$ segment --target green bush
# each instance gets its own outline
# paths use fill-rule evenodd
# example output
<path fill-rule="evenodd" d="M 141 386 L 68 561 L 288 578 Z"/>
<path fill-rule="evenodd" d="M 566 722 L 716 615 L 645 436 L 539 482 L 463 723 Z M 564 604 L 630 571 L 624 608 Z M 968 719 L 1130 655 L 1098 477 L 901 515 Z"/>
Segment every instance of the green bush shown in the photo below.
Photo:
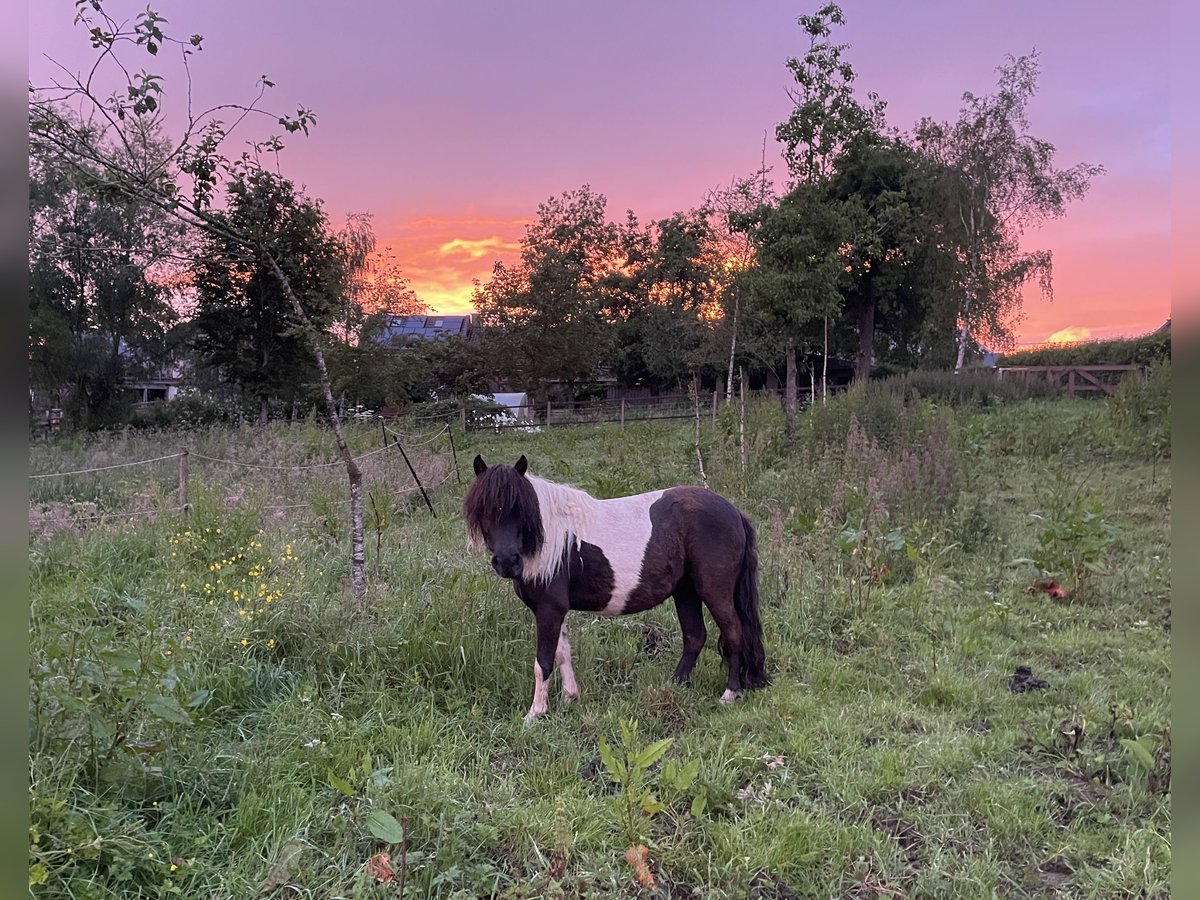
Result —
<path fill-rule="evenodd" d="M 1018 402 L 1029 399 L 1059 396 L 1063 392 L 1057 386 L 1038 382 L 1025 383 L 1013 380 L 1001 380 L 995 370 L 972 369 L 956 373 L 949 371 L 916 371 L 872 381 L 868 390 L 891 393 L 909 402 L 923 398 L 954 407 L 971 407 L 984 408 L 1004 403 Z"/>
<path fill-rule="evenodd" d="M 1149 365 L 1171 360 L 1171 332 L 1169 324 L 1164 327 L 1140 337 L 1086 342 L 1077 344 L 1054 346 L 1006 354 L 1001 361 L 1002 366 L 1113 365 Z"/>
<path fill-rule="evenodd" d="M 153 403 L 135 407 L 130 411 L 129 424 L 135 428 L 167 428 L 188 430 L 216 425 L 233 425 L 245 420 L 253 421 L 257 415 L 257 409 L 252 410 L 241 400 L 198 391 L 184 390 L 170 401 Z"/>
<path fill-rule="evenodd" d="M 1171 366 L 1168 360 L 1151 367 L 1146 378 L 1127 378 L 1108 402 L 1109 419 L 1116 428 L 1118 439 L 1123 447 L 1157 457 L 1169 457 L 1171 450 Z"/>

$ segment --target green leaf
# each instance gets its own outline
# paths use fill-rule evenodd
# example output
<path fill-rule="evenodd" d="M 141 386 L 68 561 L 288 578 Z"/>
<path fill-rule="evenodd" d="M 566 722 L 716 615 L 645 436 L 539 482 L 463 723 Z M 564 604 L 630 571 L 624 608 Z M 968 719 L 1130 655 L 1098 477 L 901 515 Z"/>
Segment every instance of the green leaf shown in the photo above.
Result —
<path fill-rule="evenodd" d="M 677 776 L 675 782 L 677 787 L 681 790 L 687 790 L 695 781 L 699 773 L 700 767 L 700 759 L 693 759 L 682 767 Z"/>
<path fill-rule="evenodd" d="M 698 794 L 693 798 L 690 809 L 691 813 L 694 817 L 700 817 L 706 808 L 707 798 L 707 794 Z"/>
<path fill-rule="evenodd" d="M 347 782 L 338 776 L 332 769 L 327 769 L 327 776 L 330 785 L 348 797 L 353 797 L 356 793 L 353 787 Z"/>
<path fill-rule="evenodd" d="M 1150 752 L 1145 745 L 1138 740 L 1126 739 L 1121 739 L 1120 743 L 1142 766 L 1148 770 L 1154 769 L 1154 761 Z"/>
<path fill-rule="evenodd" d="M 639 753 L 636 757 L 636 764 L 642 768 L 649 768 L 663 756 L 673 743 L 673 738 L 665 738 L 650 745 Z"/>
<path fill-rule="evenodd" d="M 392 844 L 402 843 L 404 839 L 404 833 L 401 824 L 390 814 L 382 810 L 376 809 L 367 816 L 366 825 L 373 836 L 382 841 Z"/>
<path fill-rule="evenodd" d="M 617 759 L 611 748 L 603 738 L 599 738 L 598 745 L 602 763 L 612 779 L 619 782 L 623 779 L 626 773 L 626 769 L 623 761 Z"/>
<path fill-rule="evenodd" d="M 184 725 L 191 724 L 191 718 L 175 698 L 171 696 L 157 695 L 150 699 L 147 705 L 147 709 L 151 714 L 164 721 L 174 724 Z"/>
<path fill-rule="evenodd" d="M 659 801 L 651 794 L 647 792 L 642 799 L 641 806 L 643 811 L 646 816 L 651 817 L 666 808 L 665 804 Z"/>

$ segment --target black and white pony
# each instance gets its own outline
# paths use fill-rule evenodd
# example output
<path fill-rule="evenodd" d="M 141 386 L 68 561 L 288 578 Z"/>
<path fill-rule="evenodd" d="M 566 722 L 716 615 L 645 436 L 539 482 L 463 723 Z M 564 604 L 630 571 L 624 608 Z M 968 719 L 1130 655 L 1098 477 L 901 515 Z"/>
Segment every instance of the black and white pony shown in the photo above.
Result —
<path fill-rule="evenodd" d="M 579 698 L 565 622 L 568 610 L 583 610 L 610 616 L 642 612 L 673 596 L 683 635 L 683 653 L 673 677 L 686 682 L 707 639 L 702 608 L 707 607 L 720 632 L 719 647 L 729 669 L 722 702 L 733 702 L 743 689 L 767 685 L 757 589 L 757 553 L 754 523 L 723 497 L 700 487 L 684 486 L 602 501 L 581 490 L 528 475 L 525 455 L 512 466 L 500 464 L 489 467 L 479 455 L 474 460 L 475 477 L 464 499 L 464 513 L 472 548 L 490 550 L 493 569 L 502 577 L 512 580 L 517 596 L 534 612 L 537 631 L 533 699 L 526 723 L 548 712 L 548 681 L 556 664 L 561 668 L 565 702 Z"/>

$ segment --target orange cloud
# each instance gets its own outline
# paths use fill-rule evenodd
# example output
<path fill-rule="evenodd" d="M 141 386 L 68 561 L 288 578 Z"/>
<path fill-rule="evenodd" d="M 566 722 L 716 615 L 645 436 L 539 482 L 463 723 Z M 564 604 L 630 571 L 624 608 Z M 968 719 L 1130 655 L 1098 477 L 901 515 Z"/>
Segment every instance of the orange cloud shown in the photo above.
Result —
<path fill-rule="evenodd" d="M 1049 336 L 1046 343 L 1055 344 L 1073 343 L 1090 340 L 1092 337 L 1092 329 L 1082 326 L 1071 326 L 1058 330 Z"/>
<path fill-rule="evenodd" d="M 418 298 L 431 307 L 432 311 L 450 314 L 470 312 L 473 281 L 487 282 L 496 261 L 511 262 L 519 255 L 521 238 L 530 219 L 524 218 L 491 218 L 468 214 L 461 216 L 424 216 L 398 222 L 378 223 L 379 245 L 391 249 Z"/>
<path fill-rule="evenodd" d="M 493 236 L 482 239 L 471 240 L 456 238 L 440 246 L 439 251 L 444 255 L 465 255 L 472 259 L 478 259 L 485 256 L 495 258 L 497 253 L 514 254 L 519 252 L 520 247 L 519 242 L 506 240 L 498 236 Z"/>

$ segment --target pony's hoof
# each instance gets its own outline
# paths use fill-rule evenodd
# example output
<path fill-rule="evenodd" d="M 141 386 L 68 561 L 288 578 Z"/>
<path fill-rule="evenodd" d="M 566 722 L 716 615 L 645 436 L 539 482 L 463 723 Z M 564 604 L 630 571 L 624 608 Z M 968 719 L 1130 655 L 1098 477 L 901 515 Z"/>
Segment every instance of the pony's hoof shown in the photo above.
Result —
<path fill-rule="evenodd" d="M 719 702 L 726 705 L 734 703 L 740 696 L 738 692 L 727 689 L 722 695 Z"/>
<path fill-rule="evenodd" d="M 562 702 L 565 704 L 570 704 L 580 699 L 580 692 L 578 691 L 571 693 L 564 691 L 562 695 Z"/>

